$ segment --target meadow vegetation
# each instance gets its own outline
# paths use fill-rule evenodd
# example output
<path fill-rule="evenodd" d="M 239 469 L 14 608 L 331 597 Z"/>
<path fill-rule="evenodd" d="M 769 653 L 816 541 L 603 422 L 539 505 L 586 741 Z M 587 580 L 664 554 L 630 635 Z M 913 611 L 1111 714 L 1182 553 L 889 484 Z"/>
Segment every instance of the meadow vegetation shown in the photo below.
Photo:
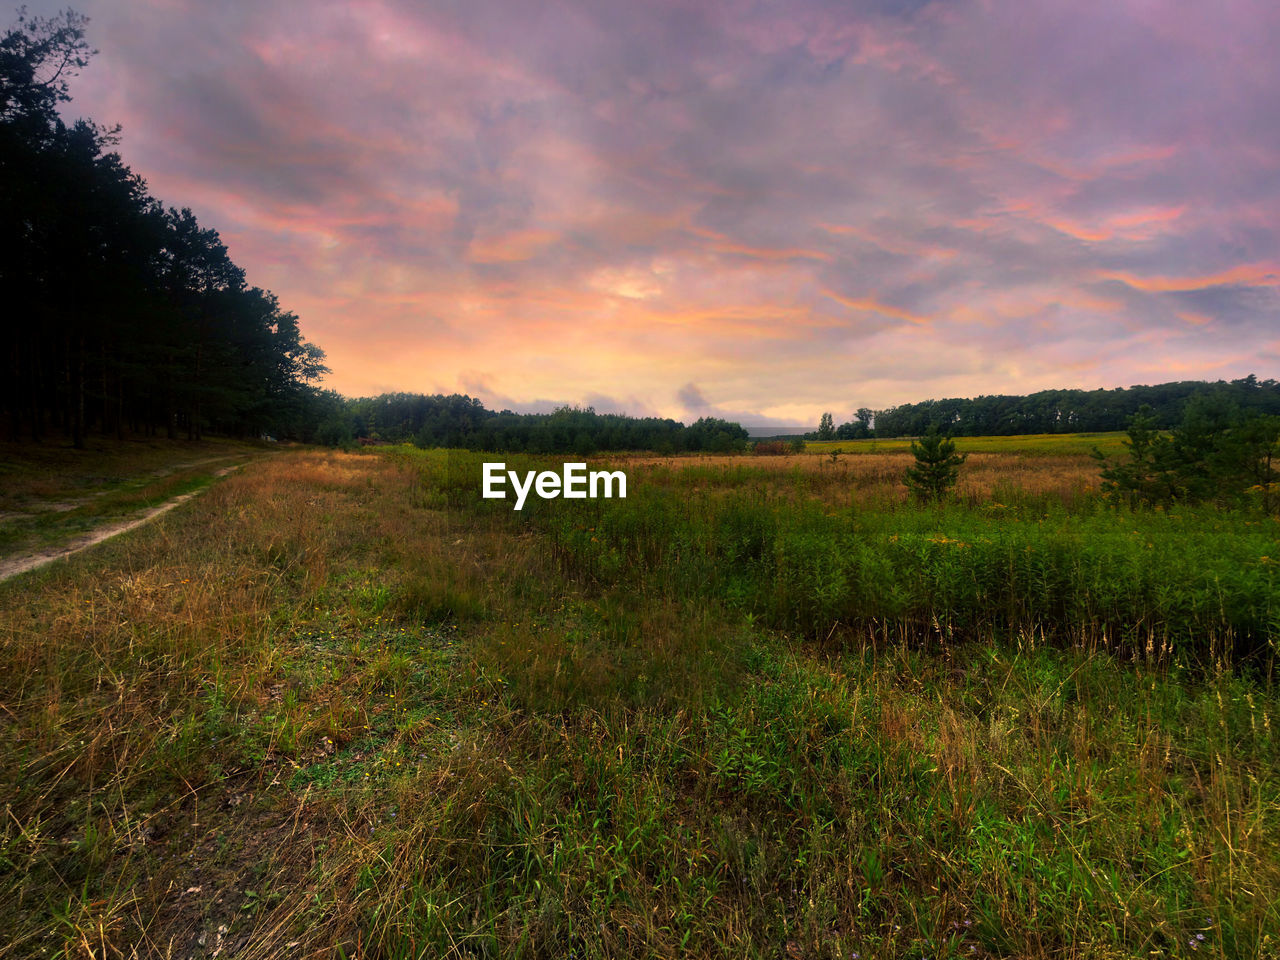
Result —
<path fill-rule="evenodd" d="M 1087 452 L 1069 437 L 1032 454 L 972 451 L 951 503 L 914 505 L 900 479 L 910 454 L 608 461 L 629 471 L 628 500 L 529 502 L 523 511 L 479 498 L 480 455 L 400 449 L 361 454 L 290 451 L 250 464 L 164 519 L 54 567 L 1 584 L 0 916 L 13 918 L 0 956 L 631 957 L 1275 957 L 1280 950 L 1280 747 L 1273 667 L 1279 620 L 1277 521 L 1248 506 L 1132 510 L 1107 504 Z M 506 456 L 512 470 L 555 464 Z"/>
<path fill-rule="evenodd" d="M 9 555 L 57 545 L 116 520 L 124 520 L 181 495 L 203 489 L 220 474 L 265 453 L 265 444 L 218 439 L 196 443 L 155 438 L 125 442 L 91 439 L 81 451 L 59 442 L 0 444 L 0 553 Z"/>
<path fill-rule="evenodd" d="M 1033 457 L 1074 457 L 1078 455 L 1089 455 L 1096 447 L 1106 453 L 1123 453 L 1124 431 L 1113 432 L 1061 434 L 1032 434 L 1001 436 L 957 436 L 953 438 L 958 452 L 1014 455 L 1021 459 Z M 807 452 L 853 454 L 874 454 L 909 452 L 912 441 L 910 437 L 903 438 L 838 440 L 828 441 L 806 441 L 804 447 Z M 1091 469 L 1091 475 L 1097 477 L 1097 469 Z"/>

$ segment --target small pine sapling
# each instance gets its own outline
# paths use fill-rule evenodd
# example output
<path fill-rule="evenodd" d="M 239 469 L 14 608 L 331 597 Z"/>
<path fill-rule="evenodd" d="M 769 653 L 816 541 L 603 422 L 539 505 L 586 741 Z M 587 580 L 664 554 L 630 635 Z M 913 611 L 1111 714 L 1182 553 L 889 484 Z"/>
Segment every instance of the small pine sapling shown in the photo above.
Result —
<path fill-rule="evenodd" d="M 931 427 L 918 443 L 913 441 L 910 449 L 917 462 L 908 467 L 905 474 L 905 482 L 915 496 L 927 502 L 941 501 L 956 484 L 960 467 L 967 459 L 968 454 L 956 454 L 953 440 L 938 431 L 936 427 Z"/>

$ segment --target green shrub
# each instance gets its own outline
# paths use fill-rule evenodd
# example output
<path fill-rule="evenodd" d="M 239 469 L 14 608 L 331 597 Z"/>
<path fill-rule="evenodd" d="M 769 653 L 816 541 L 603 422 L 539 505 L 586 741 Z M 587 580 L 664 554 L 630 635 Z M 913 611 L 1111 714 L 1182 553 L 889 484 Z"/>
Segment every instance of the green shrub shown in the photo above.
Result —
<path fill-rule="evenodd" d="M 954 443 L 951 439 L 940 434 L 936 428 L 932 427 L 919 443 L 911 443 L 911 451 L 916 461 L 915 465 L 908 467 L 905 476 L 905 482 L 914 495 L 927 502 L 937 502 L 944 498 L 954 486 L 958 478 L 959 468 L 967 458 L 968 454 L 956 454 Z"/>

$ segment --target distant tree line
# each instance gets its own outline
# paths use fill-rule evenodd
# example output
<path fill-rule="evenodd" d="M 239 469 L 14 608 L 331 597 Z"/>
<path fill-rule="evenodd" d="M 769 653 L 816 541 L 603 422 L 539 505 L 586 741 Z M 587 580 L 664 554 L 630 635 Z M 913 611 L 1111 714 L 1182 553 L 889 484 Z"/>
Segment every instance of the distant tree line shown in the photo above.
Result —
<path fill-rule="evenodd" d="M 0 40 L 0 303 L 9 318 L 0 411 L 10 440 L 60 430 L 80 447 L 91 430 L 120 437 L 130 433 L 200 436 L 205 430 L 240 435 L 268 432 L 312 440 L 315 425 L 341 403 L 311 386 L 324 373 L 323 352 L 302 338 L 296 316 L 282 308 L 272 293 L 250 286 L 214 230 L 203 227 L 189 209 L 164 208 L 114 150 L 119 132 L 83 119 L 67 126 L 56 107 L 69 100 L 68 80 L 89 61 L 83 17 L 70 11 L 49 18 L 21 16 Z"/>
<path fill-rule="evenodd" d="M 327 443 L 346 443 L 360 437 L 398 442 L 410 442 L 422 447 L 451 447 L 485 451 L 588 454 L 607 451 L 648 450 L 664 453 L 691 452 L 733 452 L 746 448 L 748 433 L 741 425 L 707 416 L 687 426 L 675 420 L 597 413 L 594 409 L 565 406 L 547 414 L 521 414 L 505 410 L 497 412 L 486 409 L 479 399 L 458 395 L 453 396 L 392 393 L 370 398 L 346 400 L 341 411 L 328 417 L 318 428 L 318 438 Z"/>
<path fill-rule="evenodd" d="M 819 430 L 805 435 L 808 440 L 833 440 L 924 436 L 931 428 L 952 436 L 976 436 L 1123 431 L 1136 411 L 1146 405 L 1156 428 L 1168 430 L 1180 424 L 1190 400 L 1199 397 L 1249 413 L 1280 416 L 1280 383 L 1251 376 L 1227 382 L 1182 381 L 1146 386 L 1085 391 L 1077 389 L 1048 390 L 1026 395 L 996 395 L 965 399 L 930 400 L 877 410 L 861 407 L 851 421 L 834 428 L 830 415 L 825 414 Z"/>

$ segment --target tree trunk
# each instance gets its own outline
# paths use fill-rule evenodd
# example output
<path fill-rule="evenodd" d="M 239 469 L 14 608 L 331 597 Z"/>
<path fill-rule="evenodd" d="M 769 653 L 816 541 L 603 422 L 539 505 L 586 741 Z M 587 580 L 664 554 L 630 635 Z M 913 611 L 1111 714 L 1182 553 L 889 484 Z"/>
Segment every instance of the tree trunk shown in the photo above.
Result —
<path fill-rule="evenodd" d="M 101 405 L 101 432 L 103 436 L 107 435 L 110 424 L 110 397 L 107 368 L 107 356 L 105 340 L 100 347 L 101 373 L 102 400 Z"/>
<path fill-rule="evenodd" d="M 172 440 L 176 438 L 176 413 L 171 385 L 167 385 L 166 390 L 166 438 Z M 170 354 L 168 361 L 169 378 L 171 378 L 175 362 Z M 166 383 L 171 384 L 171 379 L 167 379 Z"/>
<path fill-rule="evenodd" d="M 194 433 L 194 439 L 198 441 L 201 437 L 200 414 L 200 395 L 198 391 L 196 397 L 194 404 L 194 413 L 192 419 L 191 429 Z M 196 354 L 196 376 L 195 378 L 196 388 L 199 392 L 201 382 L 202 352 L 202 347 L 198 346 Z"/>
<path fill-rule="evenodd" d="M 84 417 L 85 410 L 84 381 L 84 344 L 82 335 L 76 338 L 76 345 L 72 362 L 74 370 L 74 380 L 71 400 L 72 410 L 72 434 L 73 446 L 77 449 L 84 449 L 85 445 L 84 434 L 85 430 Z"/>

